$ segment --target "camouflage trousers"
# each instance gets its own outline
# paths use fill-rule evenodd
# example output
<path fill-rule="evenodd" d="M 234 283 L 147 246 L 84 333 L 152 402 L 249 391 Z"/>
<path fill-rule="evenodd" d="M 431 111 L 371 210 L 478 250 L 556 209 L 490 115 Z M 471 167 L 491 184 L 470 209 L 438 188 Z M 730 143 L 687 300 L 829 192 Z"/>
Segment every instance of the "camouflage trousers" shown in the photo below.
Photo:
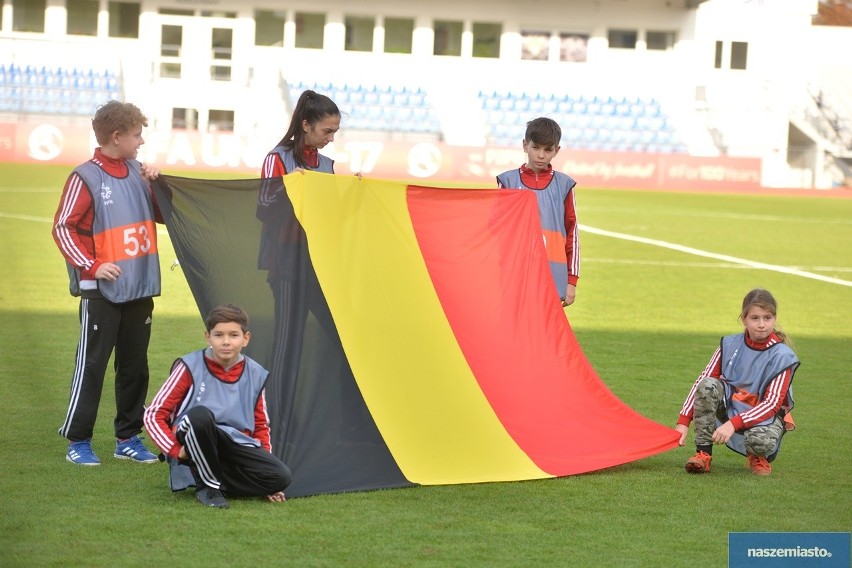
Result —
<path fill-rule="evenodd" d="M 724 388 L 720 380 L 710 377 L 706 377 L 699 382 L 695 395 L 693 407 L 693 419 L 695 430 L 695 446 L 713 445 L 712 436 L 716 428 L 716 419 L 723 423 L 728 420 L 724 398 Z M 777 415 L 770 424 L 755 426 L 743 432 L 745 448 L 749 454 L 766 457 L 774 453 L 784 432 L 784 423 L 781 415 Z"/>

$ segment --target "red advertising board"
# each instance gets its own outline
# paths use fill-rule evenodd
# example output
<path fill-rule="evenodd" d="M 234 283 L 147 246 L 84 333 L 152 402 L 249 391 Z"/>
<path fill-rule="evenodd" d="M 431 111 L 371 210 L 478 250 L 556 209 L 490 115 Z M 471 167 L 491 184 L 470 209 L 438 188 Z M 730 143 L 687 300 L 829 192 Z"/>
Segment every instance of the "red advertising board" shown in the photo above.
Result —
<path fill-rule="evenodd" d="M 758 158 L 696 157 L 685 154 L 664 154 L 629 152 L 594 152 L 563 147 L 553 162 L 555 168 L 572 176 L 584 187 L 753 190 L 760 187 L 761 163 Z M 442 142 L 424 142 L 368 140 L 349 134 L 340 136 L 323 152 L 334 158 L 337 173 L 361 173 L 372 177 L 496 185 L 495 175 L 522 164 L 525 157 L 519 143 L 517 148 L 451 146 Z M 206 134 L 193 131 L 146 131 L 142 133 L 146 142 L 140 152 L 139 159 L 156 165 L 163 170 L 193 170 L 259 173 L 262 160 L 277 140 L 262 140 L 225 133 Z M 28 162 L 75 165 L 89 158 L 96 143 L 89 127 L 81 125 L 62 125 L 45 120 L 41 122 L 0 123 L 0 162 Z"/>

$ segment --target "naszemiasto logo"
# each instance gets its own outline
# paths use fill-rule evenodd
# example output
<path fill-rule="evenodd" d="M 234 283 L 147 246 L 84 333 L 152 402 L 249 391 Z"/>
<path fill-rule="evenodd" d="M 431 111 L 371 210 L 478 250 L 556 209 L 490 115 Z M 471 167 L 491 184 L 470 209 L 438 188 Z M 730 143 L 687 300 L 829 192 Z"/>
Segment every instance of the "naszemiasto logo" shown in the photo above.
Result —
<path fill-rule="evenodd" d="M 101 188 L 101 192 L 100 194 L 104 205 L 108 205 L 113 204 L 111 188 L 106 185 L 102 183 Z"/>

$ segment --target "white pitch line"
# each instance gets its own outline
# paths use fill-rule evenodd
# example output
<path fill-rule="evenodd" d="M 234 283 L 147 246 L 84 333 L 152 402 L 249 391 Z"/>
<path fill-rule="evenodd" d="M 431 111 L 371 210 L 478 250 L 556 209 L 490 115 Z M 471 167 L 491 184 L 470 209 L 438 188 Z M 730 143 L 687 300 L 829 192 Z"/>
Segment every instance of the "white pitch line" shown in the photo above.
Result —
<path fill-rule="evenodd" d="M 658 240 L 604 230 L 580 224 L 580 230 L 594 234 L 656 246 L 694 255 L 740 265 L 750 268 L 761 269 L 783 273 L 845 286 L 852 287 L 852 281 L 843 280 L 797 269 L 793 267 L 788 267 L 768 264 L 710 252 Z M 40 222 L 52 223 L 53 219 L 41 217 L 0 213 L 0 218 L 6 218 Z M 166 228 L 158 225 L 158 234 L 167 234 Z"/>
<path fill-rule="evenodd" d="M 687 210 L 669 209 L 655 209 L 654 214 L 682 217 L 702 217 L 749 220 L 754 221 L 782 222 L 827 225 L 831 224 L 846 225 L 852 225 L 852 219 L 832 219 L 806 218 L 787 216 L 711 211 L 707 212 L 691 209 Z M 629 208 L 599 207 L 584 205 L 582 211 L 593 211 L 597 213 L 627 213 L 640 216 L 644 211 L 637 208 Z"/>
<path fill-rule="evenodd" d="M 672 261 L 637 259 L 611 258 L 600 257 L 598 258 L 583 258 L 582 263 L 601 263 L 631 265 L 665 266 L 680 267 L 715 268 L 747 269 L 751 269 L 751 267 L 728 262 Z M 852 273 L 852 267 L 811 266 L 813 267 L 792 267 L 801 270 L 806 268 L 823 272 L 848 272 Z"/>
<path fill-rule="evenodd" d="M 21 220 L 30 221 L 52 223 L 53 219 L 49 218 L 39 217 L 26 215 L 12 214 L 4 213 L 0 212 L 0 218 L 4 218 Z"/>
<path fill-rule="evenodd" d="M 845 286 L 852 287 L 852 281 L 835 278 L 800 270 L 795 268 L 768 264 L 710 252 L 658 240 L 604 230 L 580 224 L 579 228 L 583 231 L 604 236 L 656 246 L 694 255 L 742 265 L 753 268 L 778 272 Z"/>

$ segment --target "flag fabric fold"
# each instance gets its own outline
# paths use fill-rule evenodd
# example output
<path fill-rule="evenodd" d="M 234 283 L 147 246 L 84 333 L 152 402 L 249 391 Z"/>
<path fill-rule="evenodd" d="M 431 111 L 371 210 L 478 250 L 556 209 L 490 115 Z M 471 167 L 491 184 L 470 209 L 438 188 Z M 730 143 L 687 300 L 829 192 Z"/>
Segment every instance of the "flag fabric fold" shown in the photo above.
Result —
<path fill-rule="evenodd" d="M 615 396 L 598 377 L 579 346 L 554 289 L 538 222 L 535 196 L 530 192 L 415 186 L 402 182 L 307 172 L 270 180 L 201 180 L 161 175 L 156 191 L 174 247 L 201 314 L 223 301 L 238 304 L 250 311 L 253 337 L 247 352 L 271 371 L 267 389 L 273 450 L 294 472 L 288 496 L 395 487 L 532 479 L 578 474 L 634 461 L 676 447 L 679 434 L 640 415 Z"/>

